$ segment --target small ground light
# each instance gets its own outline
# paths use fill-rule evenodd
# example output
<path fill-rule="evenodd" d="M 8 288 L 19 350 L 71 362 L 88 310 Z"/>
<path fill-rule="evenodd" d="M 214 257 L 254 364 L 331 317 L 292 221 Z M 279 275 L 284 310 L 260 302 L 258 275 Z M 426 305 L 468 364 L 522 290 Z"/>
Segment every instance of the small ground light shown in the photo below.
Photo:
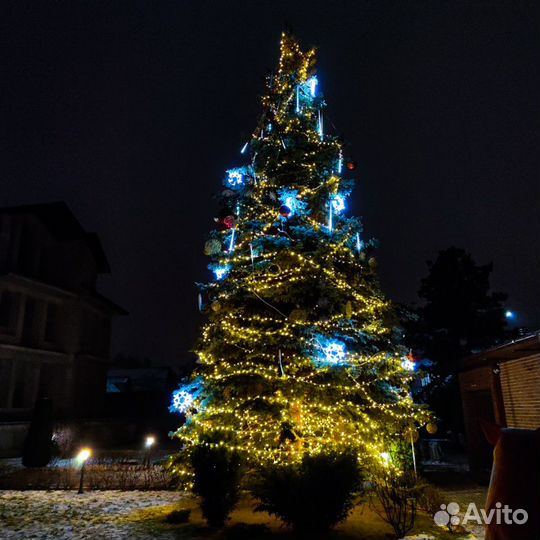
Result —
<path fill-rule="evenodd" d="M 515 313 L 513 311 L 509 310 L 508 309 L 505 313 L 505 317 L 508 319 L 514 319 L 515 317 Z"/>
<path fill-rule="evenodd" d="M 82 448 L 79 452 L 76 458 L 77 462 L 81 464 L 79 488 L 78 493 L 81 494 L 83 493 L 83 488 L 84 474 L 85 464 L 88 459 L 91 455 L 91 448 Z"/>

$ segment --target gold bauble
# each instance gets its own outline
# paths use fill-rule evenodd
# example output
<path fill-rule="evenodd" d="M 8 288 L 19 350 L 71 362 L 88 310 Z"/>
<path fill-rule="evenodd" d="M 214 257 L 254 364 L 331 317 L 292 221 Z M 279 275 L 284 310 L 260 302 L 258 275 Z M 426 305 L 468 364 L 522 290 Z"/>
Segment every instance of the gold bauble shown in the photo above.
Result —
<path fill-rule="evenodd" d="M 294 322 L 298 322 L 305 321 L 307 318 L 307 311 L 302 309 L 294 309 L 289 315 L 289 320 Z"/>
<path fill-rule="evenodd" d="M 209 256 L 212 256 L 217 254 L 221 252 L 222 246 L 221 248 L 221 243 L 219 240 L 213 239 L 209 239 L 205 244 L 204 249 L 204 253 Z"/>
<path fill-rule="evenodd" d="M 429 434 L 433 434 L 437 433 L 438 429 L 438 427 L 435 423 L 429 422 L 426 426 L 426 430 Z"/>

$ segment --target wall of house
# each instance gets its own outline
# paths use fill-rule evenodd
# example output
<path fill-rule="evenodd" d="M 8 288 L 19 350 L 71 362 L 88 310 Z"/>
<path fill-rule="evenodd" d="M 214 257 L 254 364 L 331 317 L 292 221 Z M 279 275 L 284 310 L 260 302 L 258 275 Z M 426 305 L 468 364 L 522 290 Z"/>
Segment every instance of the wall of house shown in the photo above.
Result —
<path fill-rule="evenodd" d="M 504 362 L 500 364 L 500 378 L 506 416 L 506 426 L 516 428 L 535 429 L 540 427 L 540 354 L 536 354 L 529 357 L 521 358 Z"/>
<path fill-rule="evenodd" d="M 0 214 L 0 456 L 20 454 L 36 399 L 43 396 L 51 398 L 55 420 L 70 421 L 74 419 L 100 417 L 105 410 L 107 364 L 109 360 L 111 329 L 113 312 L 109 304 L 94 293 L 100 261 L 86 235 L 66 210 L 60 207 L 58 216 L 18 212 Z M 103 423 L 93 424 L 87 420 L 81 433 L 93 429 L 96 442 L 105 437 L 111 440 L 120 429 Z"/>
<path fill-rule="evenodd" d="M 478 471 L 491 468 L 492 459 L 492 448 L 487 441 L 481 427 L 481 421 L 489 422 L 504 425 L 505 419 L 500 397 L 500 390 L 498 374 L 491 365 L 480 367 L 463 372 L 459 374 L 468 457 L 471 469 Z"/>
<path fill-rule="evenodd" d="M 0 276 L 0 416 L 5 417 L 9 410 L 11 415 L 30 411 L 39 395 L 46 395 L 51 398 L 55 412 L 66 416 L 77 414 L 89 415 L 98 413 L 104 402 L 106 369 L 103 365 L 109 357 L 112 317 L 109 311 L 79 294 L 55 287 L 38 280 L 9 274 Z M 89 276 L 96 270 L 91 268 Z"/>
<path fill-rule="evenodd" d="M 63 438 L 68 438 L 72 443 L 73 454 L 82 446 L 88 445 L 95 449 L 107 449 L 134 443 L 141 440 L 136 423 L 122 419 L 78 419 L 56 423 L 53 430 L 53 441 L 59 435 Z M 0 422 L 0 458 L 15 457 L 21 456 L 25 440 L 30 424 L 29 422 Z"/>

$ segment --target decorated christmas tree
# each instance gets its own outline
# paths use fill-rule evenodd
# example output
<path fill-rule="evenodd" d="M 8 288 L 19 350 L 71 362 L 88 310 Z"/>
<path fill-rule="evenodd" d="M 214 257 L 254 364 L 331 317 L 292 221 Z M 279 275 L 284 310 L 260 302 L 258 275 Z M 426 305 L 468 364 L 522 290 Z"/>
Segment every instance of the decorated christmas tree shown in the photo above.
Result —
<path fill-rule="evenodd" d="M 171 409 L 185 415 L 185 422 L 174 435 L 182 441 L 184 456 L 199 445 L 233 448 L 251 465 L 299 461 L 303 456 L 327 452 L 355 452 L 363 466 L 396 466 L 392 456 L 400 442 L 409 441 L 416 424 L 425 421 L 425 412 L 413 402 L 408 387 L 412 377 L 411 364 L 399 342 L 401 331 L 391 303 L 380 292 L 372 241 L 363 241 L 360 219 L 347 216 L 347 199 L 351 191 L 356 163 L 348 158 L 340 139 L 324 130 L 324 102 L 315 71 L 315 50 L 302 51 L 294 37 L 285 32 L 281 39 L 279 66 L 268 78 L 261 119 L 250 140 L 242 146 L 235 168 L 227 169 L 220 198 L 219 229 L 212 231 L 205 247 L 215 279 L 200 287 L 199 305 L 208 318 L 197 347 L 198 365 L 191 381 L 174 392 Z"/>

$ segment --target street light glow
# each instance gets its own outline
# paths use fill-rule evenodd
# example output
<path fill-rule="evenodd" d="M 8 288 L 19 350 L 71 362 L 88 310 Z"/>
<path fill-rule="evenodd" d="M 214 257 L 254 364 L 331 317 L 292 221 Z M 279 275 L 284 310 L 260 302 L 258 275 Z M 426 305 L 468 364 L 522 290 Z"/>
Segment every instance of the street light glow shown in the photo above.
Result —
<path fill-rule="evenodd" d="M 82 463 L 84 463 L 91 455 L 91 449 L 89 448 L 82 448 L 79 452 L 77 456 L 77 460 Z"/>
<path fill-rule="evenodd" d="M 149 448 L 154 445 L 155 441 L 155 437 L 153 436 L 147 436 L 145 441 L 145 445 L 148 449 Z"/>

